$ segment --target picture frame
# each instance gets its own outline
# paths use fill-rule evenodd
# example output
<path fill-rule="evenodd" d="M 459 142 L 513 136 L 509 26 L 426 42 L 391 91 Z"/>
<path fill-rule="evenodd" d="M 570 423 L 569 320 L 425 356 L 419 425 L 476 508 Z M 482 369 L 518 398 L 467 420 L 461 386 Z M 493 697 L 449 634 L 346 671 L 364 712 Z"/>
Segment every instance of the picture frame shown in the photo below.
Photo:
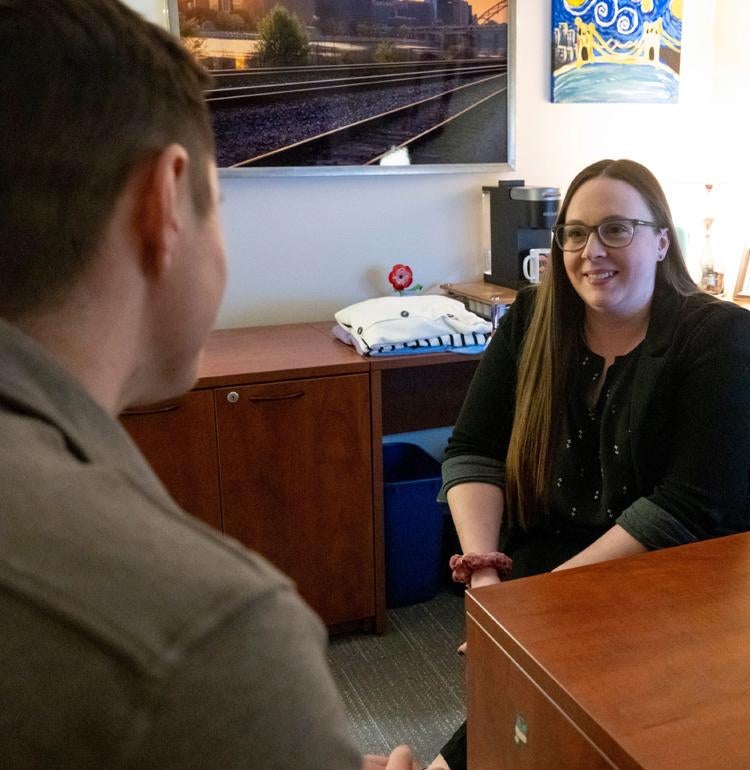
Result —
<path fill-rule="evenodd" d="M 741 258 L 734 291 L 733 299 L 738 300 L 746 300 L 750 301 L 750 273 L 748 270 L 748 265 L 750 261 L 750 247 L 746 247 Z"/>
<path fill-rule="evenodd" d="M 266 23 L 277 5 L 274 0 L 166 0 L 170 30 L 203 62 L 212 65 L 216 86 L 207 92 L 216 137 L 217 163 L 222 176 L 253 174 L 267 175 L 498 172 L 515 169 L 515 16 L 517 0 L 483 0 L 489 7 L 463 0 L 282 0 L 318 25 L 304 24 L 307 43 L 298 50 L 299 63 L 277 63 Z M 207 24 L 227 24 L 233 15 L 254 25 L 254 33 L 205 29 Z M 232 63 L 228 48 L 218 48 L 215 40 L 229 41 L 236 57 Z M 358 14 L 373 21 L 369 27 L 357 20 Z M 464 24 L 445 25 L 446 17 Z M 280 16 L 278 27 L 289 21 Z M 395 29 L 393 19 L 404 22 Z"/>

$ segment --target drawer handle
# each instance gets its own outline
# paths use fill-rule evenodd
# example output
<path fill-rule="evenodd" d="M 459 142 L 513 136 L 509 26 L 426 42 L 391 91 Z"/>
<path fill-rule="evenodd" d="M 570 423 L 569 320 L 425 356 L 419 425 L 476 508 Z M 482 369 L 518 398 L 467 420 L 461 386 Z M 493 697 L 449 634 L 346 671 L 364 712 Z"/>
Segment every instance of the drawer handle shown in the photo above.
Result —
<path fill-rule="evenodd" d="M 176 411 L 180 407 L 180 403 L 174 403 L 163 406 L 150 408 L 130 408 L 126 409 L 121 413 L 124 415 L 146 415 L 163 413 L 172 411 Z"/>
<path fill-rule="evenodd" d="M 249 400 L 257 402 L 270 401 L 274 401 L 296 399 L 304 396 L 304 392 L 297 392 L 289 394 L 276 396 L 249 396 Z"/>

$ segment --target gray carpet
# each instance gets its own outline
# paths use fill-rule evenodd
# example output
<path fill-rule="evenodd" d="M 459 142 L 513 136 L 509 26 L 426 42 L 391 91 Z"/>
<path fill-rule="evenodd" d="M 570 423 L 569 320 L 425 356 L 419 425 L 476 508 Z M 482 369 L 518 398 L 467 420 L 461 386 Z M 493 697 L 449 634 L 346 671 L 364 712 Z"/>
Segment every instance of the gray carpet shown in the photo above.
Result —
<path fill-rule="evenodd" d="M 329 661 L 348 713 L 354 738 L 364 753 L 387 753 L 399 743 L 410 743 L 425 764 L 432 759 L 465 716 L 463 659 L 456 653 L 456 648 L 463 639 L 463 597 L 449 592 L 442 592 L 429 602 L 388 610 L 388 628 L 383 636 L 358 634 L 334 637 L 330 642 Z"/>

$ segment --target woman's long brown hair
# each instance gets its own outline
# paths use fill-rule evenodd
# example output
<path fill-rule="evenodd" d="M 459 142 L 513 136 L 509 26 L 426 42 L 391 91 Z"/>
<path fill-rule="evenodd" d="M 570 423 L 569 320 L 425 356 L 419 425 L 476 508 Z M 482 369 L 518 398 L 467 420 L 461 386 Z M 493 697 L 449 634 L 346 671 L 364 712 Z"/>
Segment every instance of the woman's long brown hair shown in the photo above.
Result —
<path fill-rule="evenodd" d="M 584 304 L 567 278 L 561 248 L 553 241 L 544 277 L 537 290 L 535 306 L 524 340 L 518 367 L 514 421 L 506 461 L 506 478 L 505 495 L 510 525 L 528 528 L 539 521 L 548 508 L 555 449 L 558 445 L 565 411 L 564 403 L 572 377 L 578 341 L 583 333 Z M 687 270 L 665 195 L 657 180 L 647 168 L 633 161 L 605 159 L 592 164 L 579 173 L 569 186 L 558 217 L 558 224 L 564 223 L 571 198 L 584 183 L 596 177 L 606 177 L 623 181 L 639 192 L 649 206 L 655 222 L 668 231 L 670 243 L 665 259 L 657 264 L 656 288 L 664 287 L 683 297 L 698 291 Z"/>

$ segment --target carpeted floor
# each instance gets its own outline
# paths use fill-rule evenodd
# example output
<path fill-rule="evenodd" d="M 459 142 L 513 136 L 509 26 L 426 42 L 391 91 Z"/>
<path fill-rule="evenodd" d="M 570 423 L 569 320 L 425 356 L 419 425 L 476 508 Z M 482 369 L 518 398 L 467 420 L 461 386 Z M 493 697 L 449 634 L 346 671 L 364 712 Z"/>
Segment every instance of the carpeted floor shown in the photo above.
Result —
<path fill-rule="evenodd" d="M 353 734 L 363 753 L 386 753 L 400 743 L 409 743 L 426 765 L 465 717 L 463 660 L 455 650 L 463 639 L 463 597 L 445 590 L 429 602 L 388 610 L 388 629 L 383 636 L 358 634 L 335 637 L 330 642 L 329 660 L 351 722 Z"/>

